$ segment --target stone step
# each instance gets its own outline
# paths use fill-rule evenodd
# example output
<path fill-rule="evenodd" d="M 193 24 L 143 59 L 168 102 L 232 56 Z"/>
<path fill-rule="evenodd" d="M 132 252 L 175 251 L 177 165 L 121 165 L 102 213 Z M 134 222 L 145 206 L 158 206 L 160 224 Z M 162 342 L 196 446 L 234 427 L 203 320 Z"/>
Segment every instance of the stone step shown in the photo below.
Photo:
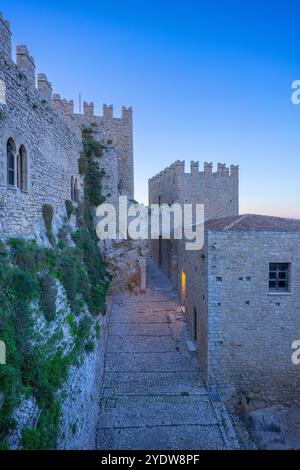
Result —
<path fill-rule="evenodd" d="M 99 429 L 98 431 L 97 448 L 104 450 L 126 450 L 130 449 L 141 450 L 192 450 L 199 451 L 199 449 L 206 450 L 221 450 L 225 448 L 221 433 L 217 425 L 181 425 L 179 426 L 166 426 L 144 427 L 127 428 Z"/>
<path fill-rule="evenodd" d="M 134 371 L 138 372 L 151 371 L 185 371 L 195 367 L 194 362 L 189 358 L 182 355 L 177 351 L 173 352 L 143 353 L 130 353 L 124 354 L 121 350 L 118 354 L 111 354 L 107 353 L 106 360 L 105 369 L 109 371 Z"/>
<path fill-rule="evenodd" d="M 163 338 L 160 336 L 145 336 L 142 338 L 139 336 L 136 337 L 132 335 L 129 342 L 128 337 L 124 336 L 113 336 L 109 338 L 108 347 L 108 353 L 113 353 L 120 354 L 120 352 L 124 353 L 151 352 L 172 352 L 176 346 L 174 341 L 169 334 Z"/>
<path fill-rule="evenodd" d="M 107 370 L 104 377 L 104 387 L 109 388 L 114 388 L 115 393 L 122 394 L 172 394 L 185 392 L 194 393 L 203 393 L 204 382 L 198 370 L 167 372 L 144 372 L 140 373 L 136 372 L 128 372 L 122 371 L 114 372 Z"/>
<path fill-rule="evenodd" d="M 143 427 L 167 425 L 165 426 L 180 425 L 210 425 L 219 424 L 209 399 L 205 396 L 125 396 L 121 398 L 107 398 L 102 404 L 99 419 L 99 426 L 104 428 L 145 426 Z"/>
<path fill-rule="evenodd" d="M 111 322 L 110 327 L 110 335 L 124 336 L 129 337 L 127 336 L 133 335 L 135 336 L 140 335 L 157 336 L 161 335 L 163 336 L 171 334 L 168 322 L 157 323 L 159 322 L 151 323 L 139 323 L 141 324 L 133 323 L 134 324 L 129 323 Z"/>

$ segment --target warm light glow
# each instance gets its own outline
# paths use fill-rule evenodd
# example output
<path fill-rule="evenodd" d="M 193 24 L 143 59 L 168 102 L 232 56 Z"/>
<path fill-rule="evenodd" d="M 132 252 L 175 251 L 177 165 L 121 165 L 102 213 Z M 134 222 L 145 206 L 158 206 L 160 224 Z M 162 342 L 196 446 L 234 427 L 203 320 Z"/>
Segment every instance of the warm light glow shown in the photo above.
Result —
<path fill-rule="evenodd" d="M 186 275 L 184 271 L 182 271 L 182 277 L 181 275 L 182 279 L 182 303 L 185 307 L 186 301 Z"/>

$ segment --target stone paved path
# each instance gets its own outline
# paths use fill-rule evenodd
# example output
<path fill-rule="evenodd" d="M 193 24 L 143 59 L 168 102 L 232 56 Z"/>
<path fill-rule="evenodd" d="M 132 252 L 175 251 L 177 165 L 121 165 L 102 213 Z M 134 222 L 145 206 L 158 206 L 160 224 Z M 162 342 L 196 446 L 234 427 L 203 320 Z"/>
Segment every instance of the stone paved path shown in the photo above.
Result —
<path fill-rule="evenodd" d="M 171 449 L 223 449 L 236 447 L 235 435 L 220 403 L 214 403 L 208 393 L 201 378 L 196 359 L 190 356 L 186 347 L 187 326 L 176 297 L 166 276 L 149 259 L 147 270 L 147 293 L 136 295 L 122 294 L 113 297 L 110 316 L 108 340 L 105 358 L 105 366 L 101 396 L 101 406 L 96 441 L 97 449 L 144 449 L 148 450 Z"/>

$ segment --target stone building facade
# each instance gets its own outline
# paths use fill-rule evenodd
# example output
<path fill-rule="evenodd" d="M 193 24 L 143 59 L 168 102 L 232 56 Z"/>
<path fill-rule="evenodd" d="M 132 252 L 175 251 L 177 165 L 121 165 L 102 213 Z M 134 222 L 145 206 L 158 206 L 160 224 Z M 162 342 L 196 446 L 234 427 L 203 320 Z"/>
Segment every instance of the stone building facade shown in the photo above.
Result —
<path fill-rule="evenodd" d="M 271 404 L 299 400 L 300 370 L 293 364 L 291 344 L 300 336 L 300 221 L 266 216 L 245 215 L 208 221 L 205 225 L 205 243 L 202 251 L 186 252 L 183 267 L 186 277 L 186 312 L 192 335 L 196 345 L 202 370 L 209 385 L 216 385 L 226 398 L 231 399 L 238 393 L 244 398 L 249 408 L 259 408 Z"/>
<path fill-rule="evenodd" d="M 204 172 L 198 173 L 198 165 L 192 162 L 190 175 L 185 173 L 183 162 L 177 162 L 149 181 L 149 204 L 204 203 L 204 245 L 201 250 L 185 251 L 185 240 L 161 239 L 150 241 L 150 254 L 171 279 L 184 307 L 201 368 L 208 386 L 216 388 L 232 404 L 242 401 L 247 408 L 251 409 L 298 400 L 298 392 L 300 385 L 300 369 L 292 363 L 292 343 L 300 338 L 300 272 L 299 268 L 300 248 L 300 221 L 266 216 L 246 215 L 240 217 L 238 206 L 238 168 L 232 165 L 230 170 L 219 164 L 217 173 L 211 173 L 211 165 L 205 164 Z"/>
<path fill-rule="evenodd" d="M 203 171 L 199 171 L 199 162 L 191 162 L 190 173 L 185 172 L 185 161 L 177 161 L 149 180 L 149 205 L 154 204 L 166 204 L 170 206 L 175 203 L 202 204 L 204 205 L 204 218 L 206 219 L 237 215 L 239 211 L 239 168 L 235 165 L 228 167 L 224 164 L 219 163 L 214 173 L 212 163 L 205 163 Z M 168 275 L 171 279 L 175 288 L 181 285 L 181 274 L 184 257 L 183 243 L 179 240 L 169 239 L 162 239 L 161 237 L 157 240 L 151 240 L 150 245 L 150 254 L 154 259 Z"/>
<path fill-rule="evenodd" d="M 100 164 L 105 171 L 104 185 L 104 195 L 112 198 L 119 194 L 126 194 L 129 198 L 133 198 L 133 154 L 132 131 L 132 109 L 123 108 L 121 118 L 114 118 L 112 106 L 103 106 L 103 116 L 94 116 L 94 105 L 84 103 L 84 114 L 74 114 L 74 102 L 61 99 L 60 95 L 52 93 L 52 86 L 45 74 L 38 74 L 36 81 L 35 63 L 26 46 L 17 46 L 16 64 L 12 59 L 11 33 L 9 23 L 0 16 L 0 78 L 4 99 L 0 100 L 0 237 L 15 236 L 29 236 L 35 231 L 35 225 L 40 223 L 43 203 L 51 204 L 55 210 L 59 210 L 67 199 L 73 199 L 76 203 L 82 193 L 82 182 L 78 169 L 78 161 L 82 148 L 81 129 L 88 124 L 94 128 L 96 136 L 106 147 Z"/>

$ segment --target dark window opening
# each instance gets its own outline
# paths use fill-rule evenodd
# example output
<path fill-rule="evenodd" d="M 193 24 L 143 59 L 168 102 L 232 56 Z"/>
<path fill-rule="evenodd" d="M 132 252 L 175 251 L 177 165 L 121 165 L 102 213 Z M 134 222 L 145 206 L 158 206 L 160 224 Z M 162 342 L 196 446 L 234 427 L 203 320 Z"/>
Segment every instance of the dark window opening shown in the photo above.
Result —
<path fill-rule="evenodd" d="M 8 185 L 14 186 L 15 182 L 15 147 L 14 143 L 12 139 L 10 139 L 7 144 L 7 173 Z"/>
<path fill-rule="evenodd" d="M 22 145 L 20 148 L 19 153 L 17 159 L 17 184 L 18 188 L 24 191 L 27 190 L 27 156 L 25 147 Z"/>
<path fill-rule="evenodd" d="M 195 306 L 194 309 L 194 340 L 197 341 L 197 312 Z"/>
<path fill-rule="evenodd" d="M 269 290 L 272 291 L 285 291 L 285 292 L 289 290 L 289 264 L 287 263 L 270 263 L 269 266 Z"/>

